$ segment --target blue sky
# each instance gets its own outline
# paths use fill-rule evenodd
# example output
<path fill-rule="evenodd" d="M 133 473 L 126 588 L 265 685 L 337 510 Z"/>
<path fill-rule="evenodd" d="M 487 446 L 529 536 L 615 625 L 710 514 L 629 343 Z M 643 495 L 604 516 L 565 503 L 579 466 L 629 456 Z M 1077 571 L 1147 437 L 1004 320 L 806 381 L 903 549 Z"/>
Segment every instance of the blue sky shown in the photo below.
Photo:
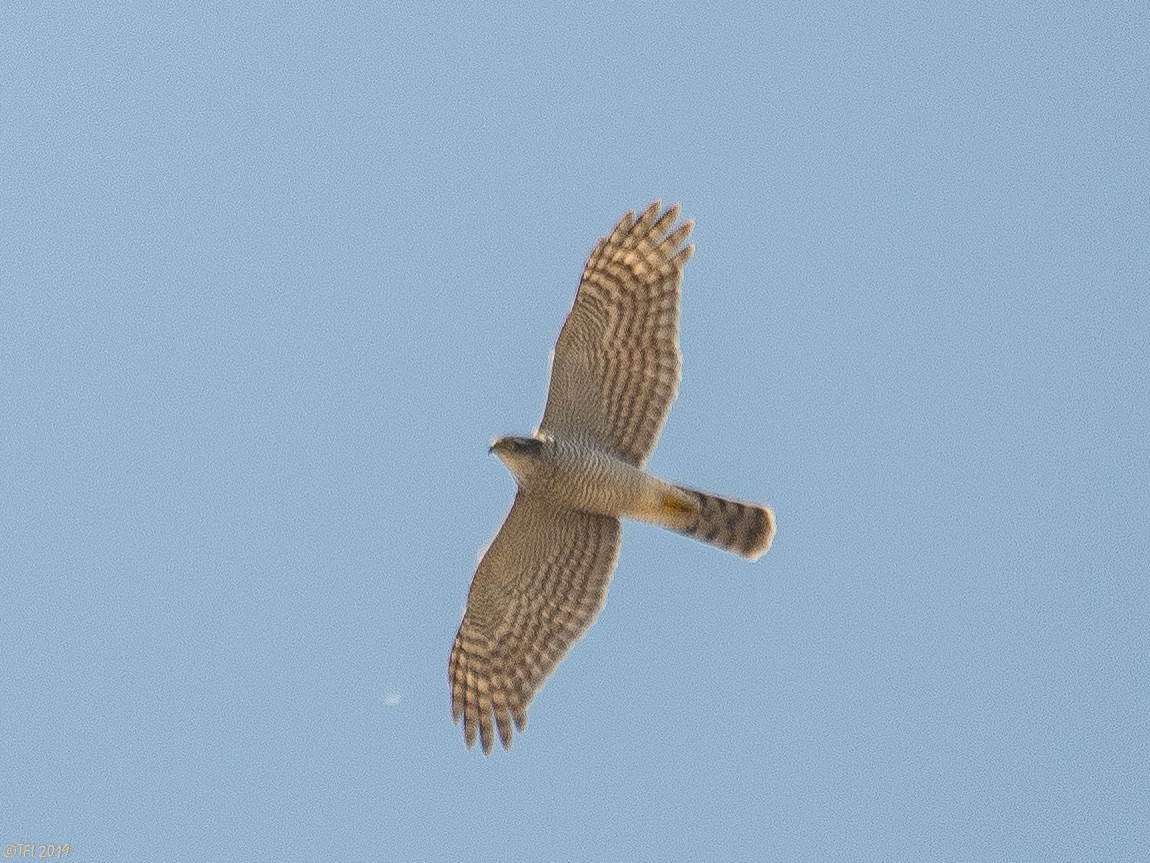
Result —
<path fill-rule="evenodd" d="M 1149 16 L 1143 4 L 566 4 L 446 4 L 397 10 L 385 4 L 9 4 L 0 16 L 0 590 L 4 659 L 0 666 L 0 843 L 70 843 L 73 859 L 625 860 L 1136 860 L 1150 853 L 1149 683 L 1150 223 Z M 538 696 L 510 754 L 468 752 L 450 718 L 445 663 L 477 556 L 511 504 L 513 480 L 485 448 L 493 435 L 530 432 L 542 412 L 548 357 L 590 246 L 622 214 L 660 196 L 697 221 L 681 311 L 684 381 L 650 468 L 682 483 L 772 504 L 780 524 L 773 549 L 755 565 L 650 527 L 629 524 L 606 609 Z"/>

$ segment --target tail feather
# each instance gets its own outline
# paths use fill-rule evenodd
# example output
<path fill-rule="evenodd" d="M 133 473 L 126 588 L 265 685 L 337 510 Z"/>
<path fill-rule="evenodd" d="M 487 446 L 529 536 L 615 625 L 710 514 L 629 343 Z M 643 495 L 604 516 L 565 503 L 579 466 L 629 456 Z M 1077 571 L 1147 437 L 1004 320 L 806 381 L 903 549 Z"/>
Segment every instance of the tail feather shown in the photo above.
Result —
<path fill-rule="evenodd" d="M 680 491 L 695 505 L 669 526 L 677 532 L 742 556 L 754 561 L 770 547 L 776 527 L 774 515 L 768 507 L 734 501 L 690 489 L 679 487 Z"/>

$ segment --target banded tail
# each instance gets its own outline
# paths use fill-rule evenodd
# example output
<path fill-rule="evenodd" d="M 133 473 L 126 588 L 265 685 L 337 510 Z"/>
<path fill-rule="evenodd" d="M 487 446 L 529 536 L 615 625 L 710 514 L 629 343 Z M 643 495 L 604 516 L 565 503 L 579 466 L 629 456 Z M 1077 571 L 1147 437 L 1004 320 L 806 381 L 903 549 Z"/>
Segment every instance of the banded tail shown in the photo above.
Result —
<path fill-rule="evenodd" d="M 686 488 L 676 487 L 683 497 L 666 495 L 662 507 L 665 518 L 662 525 L 682 534 L 742 556 L 754 561 L 769 548 L 775 532 L 775 518 L 768 507 L 734 501 Z"/>

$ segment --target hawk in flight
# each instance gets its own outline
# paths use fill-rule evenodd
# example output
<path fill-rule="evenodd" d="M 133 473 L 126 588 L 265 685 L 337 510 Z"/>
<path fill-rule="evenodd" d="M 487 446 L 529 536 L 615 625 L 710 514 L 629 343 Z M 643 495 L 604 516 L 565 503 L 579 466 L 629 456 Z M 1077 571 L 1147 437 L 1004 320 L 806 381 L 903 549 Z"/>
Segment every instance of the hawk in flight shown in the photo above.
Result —
<path fill-rule="evenodd" d="M 462 719 L 466 745 L 471 748 L 478 734 L 485 754 L 492 750 L 496 732 L 504 749 L 511 747 L 512 729 L 524 730 L 528 705 L 539 687 L 594 620 L 603 603 L 619 549 L 622 517 L 655 524 L 754 560 L 768 549 L 776 528 L 770 508 L 733 501 L 666 482 L 642 470 L 660 434 L 680 380 L 678 317 L 681 274 L 694 248 L 685 244 L 693 223 L 678 223 L 678 206 L 661 211 L 657 200 L 637 217 L 629 211 L 593 249 L 583 271 L 576 298 L 554 348 L 546 406 L 537 431 L 530 437 L 500 437 L 490 447 L 515 477 L 518 488 L 511 510 L 478 565 L 448 663 L 453 719 Z"/>

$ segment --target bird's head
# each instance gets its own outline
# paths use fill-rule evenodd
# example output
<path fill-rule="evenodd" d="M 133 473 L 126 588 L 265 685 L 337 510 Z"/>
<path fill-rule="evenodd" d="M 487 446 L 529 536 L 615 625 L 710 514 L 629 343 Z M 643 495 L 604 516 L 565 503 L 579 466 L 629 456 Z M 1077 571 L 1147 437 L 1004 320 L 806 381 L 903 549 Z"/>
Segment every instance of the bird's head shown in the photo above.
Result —
<path fill-rule="evenodd" d="M 539 461 L 543 451 L 543 441 L 535 437 L 527 437 L 504 436 L 495 439 L 490 446 L 489 452 L 496 454 L 504 463 L 512 473 L 520 484 L 528 479 L 534 467 Z"/>

